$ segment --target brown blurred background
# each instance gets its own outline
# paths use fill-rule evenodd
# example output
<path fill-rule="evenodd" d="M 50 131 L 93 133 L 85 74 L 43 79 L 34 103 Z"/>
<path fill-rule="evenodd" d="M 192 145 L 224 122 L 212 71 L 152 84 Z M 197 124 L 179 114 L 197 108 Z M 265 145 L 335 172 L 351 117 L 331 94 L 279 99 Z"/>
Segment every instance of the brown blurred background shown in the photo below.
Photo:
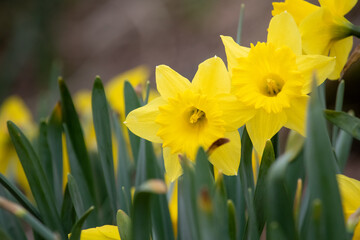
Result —
<path fill-rule="evenodd" d="M 224 49 L 219 35 L 236 36 L 240 7 L 241 3 L 245 3 L 245 13 L 242 38 L 242 45 L 249 46 L 249 42 L 266 41 L 267 26 L 271 17 L 272 1 L 266 0 L 115 0 L 0 0 L 0 101 L 12 94 L 17 94 L 24 98 L 33 111 L 37 119 L 47 116 L 58 97 L 57 88 L 57 76 L 62 75 L 73 93 L 83 88 L 90 89 L 96 75 L 100 75 L 104 82 L 122 72 L 142 64 L 149 66 L 152 71 L 151 79 L 154 83 L 154 66 L 161 64 L 168 65 L 189 79 L 193 77 L 199 63 L 210 57 L 216 55 L 226 61 Z M 360 63 L 346 78 L 345 110 L 352 108 L 358 117 L 360 113 L 360 78 Z M 353 177 L 360 178 L 360 160 L 356 151 L 359 147 L 359 141 L 354 141 L 354 152 L 351 157 L 351 167 L 346 171 Z M 346 16 L 353 24 L 360 25 L 360 7 L 358 3 L 355 8 Z M 332 107 L 337 82 L 328 83 L 328 104 Z M 357 39 L 354 45 L 359 44 Z"/>

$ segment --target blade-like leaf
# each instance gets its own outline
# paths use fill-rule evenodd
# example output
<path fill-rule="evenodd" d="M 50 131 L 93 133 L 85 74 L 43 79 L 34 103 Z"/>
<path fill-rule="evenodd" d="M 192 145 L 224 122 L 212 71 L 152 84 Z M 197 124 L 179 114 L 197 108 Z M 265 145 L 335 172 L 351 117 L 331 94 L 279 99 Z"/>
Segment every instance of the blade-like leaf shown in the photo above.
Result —
<path fill-rule="evenodd" d="M 320 229 L 322 238 L 327 239 L 344 239 L 346 235 L 344 219 L 337 181 L 335 175 L 339 172 L 326 127 L 326 122 L 322 112 L 322 108 L 319 97 L 316 90 L 313 90 L 308 107 L 307 128 L 307 138 L 305 142 L 305 165 L 308 178 L 308 186 L 310 194 L 310 203 L 312 203 L 315 199 L 321 202 L 323 211 L 321 211 L 319 218 Z M 311 235 L 306 238 L 310 239 L 317 236 Z M 311 233 L 312 235 L 314 231 L 306 231 Z M 312 89 L 316 89 L 314 85 Z"/>
<path fill-rule="evenodd" d="M 360 140 L 360 119 L 353 116 L 344 112 L 340 112 L 329 110 L 325 110 L 325 115 L 327 119 L 335 125 L 347 132 L 355 138 L 359 140 Z"/>
<path fill-rule="evenodd" d="M 125 109 L 125 116 L 126 116 L 133 110 L 137 108 L 141 107 L 141 105 L 138 97 L 134 89 L 128 81 L 125 81 L 124 86 Z M 133 158 L 136 164 L 136 161 L 137 163 L 140 144 L 140 138 L 132 133 L 133 132 L 128 131 L 129 135 L 132 152 Z"/>
<path fill-rule="evenodd" d="M 342 110 L 344 95 L 345 87 L 345 83 L 342 79 L 338 86 L 337 91 L 335 105 L 335 111 L 340 111 Z M 335 144 L 338 136 L 338 127 L 335 125 L 334 124 L 332 131 L 332 143 Z"/>
<path fill-rule="evenodd" d="M 117 209 L 117 199 L 115 181 L 115 177 L 113 159 L 113 155 L 111 134 L 111 130 L 108 106 L 103 85 L 100 79 L 98 76 L 95 80 L 92 93 L 92 105 L 93 119 L 97 142 L 98 150 L 99 155 L 105 181 L 105 186 L 107 190 L 107 193 L 113 214 L 113 221 L 115 224 L 115 213 Z"/>
<path fill-rule="evenodd" d="M 7 125 L 13 143 L 22 165 L 30 186 L 32 192 L 37 204 L 40 213 L 43 218 L 44 222 L 52 229 L 59 231 L 62 236 L 65 237 L 65 234 L 62 230 L 62 226 L 60 218 L 56 208 L 53 189 L 51 189 L 39 160 L 29 141 L 15 124 L 9 121 Z"/>
<path fill-rule="evenodd" d="M 71 145 L 73 150 L 72 150 L 75 157 L 71 160 L 69 155 L 69 160 L 74 162 L 71 167 L 72 172 L 73 170 L 73 166 L 76 164 L 86 181 L 86 184 L 92 198 L 95 199 L 94 186 L 92 175 L 92 168 L 86 148 L 83 133 L 78 116 L 75 109 L 70 93 L 65 83 L 62 79 L 59 79 L 59 85 L 61 98 L 62 118 L 63 122 L 67 129 L 67 146 Z M 73 174 L 76 178 L 77 178 L 77 174 Z M 78 178 L 77 180 L 80 184 Z"/>
<path fill-rule="evenodd" d="M 40 214 L 38 210 L 26 197 L 18 188 L 9 181 L 7 180 L 5 176 L 0 173 L 0 182 L 3 187 L 8 190 L 15 199 L 26 209 L 33 215 L 40 220 L 41 220 Z"/>
<path fill-rule="evenodd" d="M 130 240 L 132 239 L 131 232 L 131 220 L 129 216 L 123 211 L 120 208 L 117 213 L 117 223 L 119 231 L 120 238 L 123 240 Z"/>
<path fill-rule="evenodd" d="M 254 197 L 254 204 L 256 216 L 258 227 L 258 231 L 259 235 L 261 235 L 266 219 L 265 211 L 266 197 L 266 184 L 268 171 L 271 165 L 275 160 L 275 155 L 273 147 L 271 141 L 268 140 L 266 143 L 260 166 Z"/>
<path fill-rule="evenodd" d="M 122 209 L 125 213 L 130 214 L 131 192 L 130 193 L 131 187 L 130 168 L 130 164 L 131 164 L 127 146 L 121 127 L 119 123 L 118 118 L 113 111 L 112 118 L 112 123 L 116 137 L 117 141 L 117 152 L 118 158 L 117 177 L 116 181 L 117 185 L 118 203 L 120 209 Z"/>
<path fill-rule="evenodd" d="M 47 140 L 51 155 L 53 170 L 54 192 L 58 209 L 60 209 L 62 203 L 61 202 L 63 194 L 63 163 L 62 130 L 62 123 L 61 108 L 60 103 L 57 103 L 47 123 Z"/>
<path fill-rule="evenodd" d="M 72 200 L 68 189 L 68 185 L 66 185 L 63 198 L 61 212 L 61 219 L 64 227 L 64 231 L 67 233 L 69 233 L 70 232 L 73 225 L 75 224 L 76 220 L 76 214 Z"/>
<path fill-rule="evenodd" d="M 68 174 L 68 183 L 67 185 L 72 202 L 77 216 L 78 216 L 79 219 L 84 213 L 85 211 L 84 205 L 81 194 L 79 190 L 79 187 L 74 177 L 70 174 Z"/>
<path fill-rule="evenodd" d="M 85 221 L 94 209 L 93 205 L 92 207 L 89 208 L 75 224 L 72 229 L 70 237 L 70 240 L 80 240 L 81 232 L 82 227 Z"/>

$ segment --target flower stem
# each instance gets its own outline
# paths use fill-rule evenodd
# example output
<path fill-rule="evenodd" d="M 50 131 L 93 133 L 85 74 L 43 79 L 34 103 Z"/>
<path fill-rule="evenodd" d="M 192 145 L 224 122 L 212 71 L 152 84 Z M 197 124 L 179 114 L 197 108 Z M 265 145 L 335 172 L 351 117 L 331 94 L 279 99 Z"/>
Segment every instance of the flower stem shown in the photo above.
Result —
<path fill-rule="evenodd" d="M 356 37 L 359 38 L 360 38 L 360 26 L 352 25 L 351 28 L 350 33 L 351 35 Z"/>

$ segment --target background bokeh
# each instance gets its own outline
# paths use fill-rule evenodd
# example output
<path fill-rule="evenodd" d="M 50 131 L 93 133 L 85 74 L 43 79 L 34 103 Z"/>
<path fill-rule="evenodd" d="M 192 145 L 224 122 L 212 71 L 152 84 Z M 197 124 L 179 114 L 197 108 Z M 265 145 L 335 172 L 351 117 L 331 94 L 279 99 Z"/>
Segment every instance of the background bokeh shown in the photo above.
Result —
<path fill-rule="evenodd" d="M 242 45 L 249 46 L 250 42 L 265 41 L 267 26 L 271 17 L 272 1 L 268 0 L 118 0 L 27 0 L 0 0 L 0 103 L 9 95 L 17 94 L 26 100 L 36 119 L 47 116 L 58 99 L 57 86 L 57 76 L 62 75 L 73 93 L 81 89 L 90 89 L 96 75 L 100 75 L 105 83 L 117 74 L 140 65 L 146 65 L 150 68 L 152 85 L 154 85 L 154 70 L 156 65 L 163 64 L 168 65 L 189 79 L 193 77 L 199 63 L 208 58 L 216 55 L 226 61 L 224 49 L 219 35 L 236 36 L 240 7 L 241 3 L 245 3 L 245 10 L 242 40 Z M 358 117 L 360 113 L 360 63 L 346 76 L 345 110 L 352 108 Z M 349 167 L 347 171 L 350 176 L 360 179 L 360 156 L 359 143 L 355 141 Z M 360 3 L 346 17 L 355 24 L 360 26 Z M 330 82 L 327 88 L 329 107 L 333 104 L 334 94 L 336 90 L 337 82 Z M 359 44 L 357 39 L 354 45 Z"/>

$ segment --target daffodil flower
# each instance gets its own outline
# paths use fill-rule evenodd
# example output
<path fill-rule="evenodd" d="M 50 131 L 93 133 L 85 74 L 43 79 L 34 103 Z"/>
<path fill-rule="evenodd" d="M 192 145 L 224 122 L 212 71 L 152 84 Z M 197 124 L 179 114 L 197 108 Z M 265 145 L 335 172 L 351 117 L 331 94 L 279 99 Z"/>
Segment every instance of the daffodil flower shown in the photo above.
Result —
<path fill-rule="evenodd" d="M 357 179 L 350 178 L 344 175 L 338 174 L 337 179 L 339 186 L 340 193 L 341 195 L 343 208 L 345 219 L 349 219 L 350 216 L 359 208 L 360 208 L 360 181 L 356 180 Z M 360 239 L 360 225 L 358 224 L 354 232 L 353 239 Z"/>
<path fill-rule="evenodd" d="M 121 240 L 117 226 L 109 225 L 104 225 L 104 226 L 93 228 L 82 230 L 81 233 L 80 240 Z"/>
<path fill-rule="evenodd" d="M 314 70 L 316 72 L 318 84 L 321 84 L 333 70 L 335 62 L 334 58 L 318 55 L 302 55 L 301 36 L 295 21 L 289 13 L 284 12 L 272 18 L 268 30 L 267 43 L 258 43 L 250 48 L 243 47 L 236 44 L 231 37 L 222 36 L 222 40 L 224 44 L 228 61 L 228 67 L 232 77 L 233 93 L 238 97 L 239 105 L 245 105 L 251 107 L 255 112 L 254 116 L 246 123 L 246 127 L 254 147 L 257 152 L 261 156 L 267 140 L 273 136 L 284 126 L 294 130 L 303 135 L 305 134 L 305 120 L 307 101 Z"/>
<path fill-rule="evenodd" d="M 200 64 L 197 72 L 192 82 L 188 80 L 167 66 L 161 65 L 156 68 L 156 77 L 157 89 L 161 96 L 155 99 L 148 104 L 129 113 L 125 122 L 126 126 L 136 135 L 153 142 L 162 143 L 165 168 L 170 180 L 174 180 L 181 175 L 182 171 L 179 161 L 179 155 L 183 154 L 193 161 L 199 146 L 208 149 L 218 138 L 227 138 L 231 141 L 215 149 L 209 157 L 213 165 L 219 170 L 228 175 L 233 175 L 237 174 L 240 158 L 240 138 L 237 129 L 249 119 L 253 114 L 251 109 L 241 107 L 234 111 L 236 104 L 236 97 L 230 94 L 231 83 L 229 74 L 222 60 L 216 56 Z"/>
<path fill-rule="evenodd" d="M 273 9 L 272 14 L 276 15 L 284 11 L 286 11 L 293 15 L 300 29 L 303 43 L 303 49 L 306 54 L 320 54 L 328 56 L 336 56 L 336 65 L 332 73 L 328 78 L 333 80 L 338 79 L 343 68 L 347 60 L 353 44 L 352 31 L 354 27 L 344 16 L 346 14 L 353 8 L 357 1 L 358 0 L 344 0 L 340 1 L 330 0 L 319 0 L 320 6 L 314 5 L 303 0 L 285 0 L 285 2 L 279 3 L 273 3 Z"/>

